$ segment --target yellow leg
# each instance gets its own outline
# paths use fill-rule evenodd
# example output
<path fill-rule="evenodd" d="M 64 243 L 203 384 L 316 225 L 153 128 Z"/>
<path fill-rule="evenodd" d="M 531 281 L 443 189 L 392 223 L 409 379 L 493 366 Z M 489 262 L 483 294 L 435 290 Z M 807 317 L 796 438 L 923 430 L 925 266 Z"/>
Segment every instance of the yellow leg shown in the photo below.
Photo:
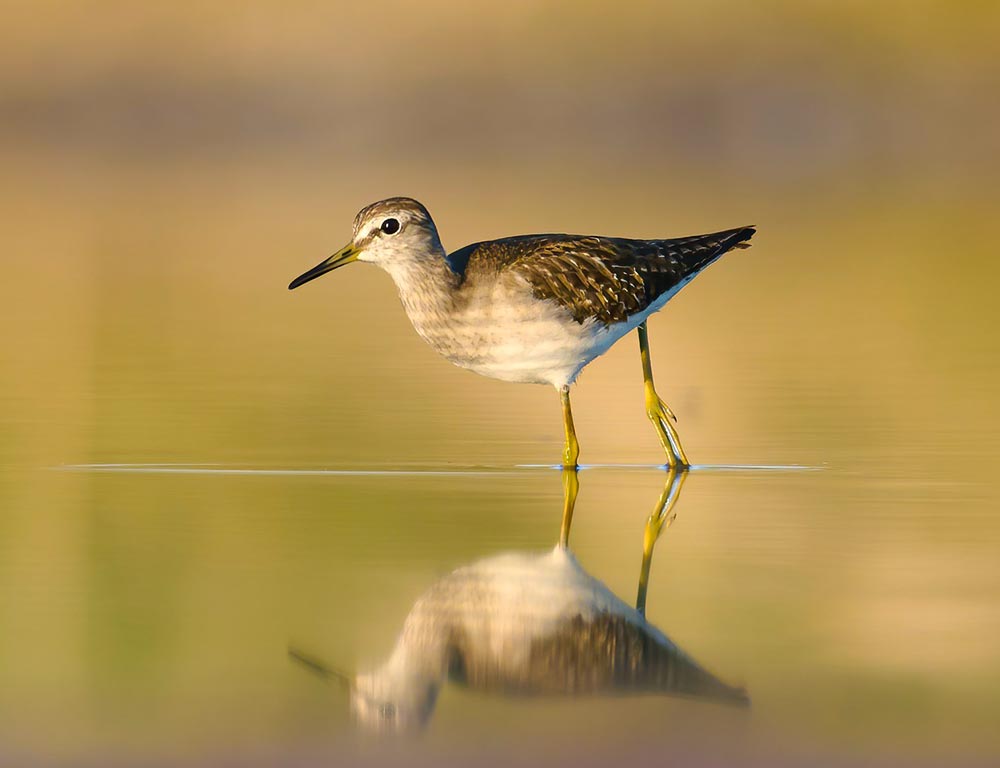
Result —
<path fill-rule="evenodd" d="M 664 488 L 653 511 L 648 518 L 644 532 L 643 553 L 636 602 L 636 611 L 645 616 L 645 608 L 651 562 L 654 547 L 663 530 L 670 526 L 676 516 L 674 508 L 679 496 L 687 471 L 670 468 Z"/>
<path fill-rule="evenodd" d="M 559 543 L 562 548 L 567 548 L 570 529 L 579 488 L 578 472 L 575 468 L 563 468 L 562 473 L 564 504 Z"/>
<path fill-rule="evenodd" d="M 565 432 L 565 444 L 562 465 L 564 469 L 574 469 L 578 468 L 579 448 L 572 416 L 568 386 L 563 386 L 560 391 Z"/>
<path fill-rule="evenodd" d="M 655 390 L 651 366 L 646 321 L 638 327 L 640 351 L 643 369 L 646 412 L 656 431 L 665 453 L 668 468 L 687 469 L 690 464 L 680 442 L 679 436 L 672 423 L 676 418 L 670 408 L 660 398 Z"/>

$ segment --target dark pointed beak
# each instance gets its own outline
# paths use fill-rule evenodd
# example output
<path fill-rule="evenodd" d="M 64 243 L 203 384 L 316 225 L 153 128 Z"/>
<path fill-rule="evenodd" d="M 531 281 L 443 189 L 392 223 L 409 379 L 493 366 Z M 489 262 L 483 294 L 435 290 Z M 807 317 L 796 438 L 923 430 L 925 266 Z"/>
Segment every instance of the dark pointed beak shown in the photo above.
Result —
<path fill-rule="evenodd" d="M 316 266 L 294 279 L 288 286 L 290 291 L 308 282 L 340 267 L 357 260 L 360 253 L 351 243 Z"/>
<path fill-rule="evenodd" d="M 351 690 L 354 686 L 354 681 L 352 677 L 340 671 L 327 666 L 325 663 L 293 647 L 289 647 L 288 652 L 289 658 L 297 662 L 315 674 L 323 678 L 336 682 L 346 689 Z"/>

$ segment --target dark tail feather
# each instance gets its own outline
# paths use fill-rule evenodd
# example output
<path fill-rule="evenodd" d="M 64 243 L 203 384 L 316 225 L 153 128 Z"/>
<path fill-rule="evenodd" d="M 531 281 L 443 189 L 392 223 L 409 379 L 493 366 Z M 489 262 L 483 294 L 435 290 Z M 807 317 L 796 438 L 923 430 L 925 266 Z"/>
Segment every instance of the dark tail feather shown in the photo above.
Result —
<path fill-rule="evenodd" d="M 656 241 L 662 254 L 684 265 L 685 274 L 693 274 L 707 266 L 729 250 L 736 248 L 746 248 L 750 246 L 749 241 L 757 231 L 753 225 L 714 233 Z"/>
<path fill-rule="evenodd" d="M 654 688 L 665 694 L 716 700 L 720 702 L 740 707 L 750 707 L 750 697 L 744 687 L 729 685 L 701 666 L 673 644 L 659 648 L 651 670 L 651 680 Z"/>

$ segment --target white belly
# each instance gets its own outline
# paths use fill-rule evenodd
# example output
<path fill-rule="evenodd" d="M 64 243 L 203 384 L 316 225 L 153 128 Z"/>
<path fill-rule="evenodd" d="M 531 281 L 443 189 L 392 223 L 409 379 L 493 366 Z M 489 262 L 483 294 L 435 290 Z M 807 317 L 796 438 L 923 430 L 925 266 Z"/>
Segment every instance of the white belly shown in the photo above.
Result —
<path fill-rule="evenodd" d="M 584 570 L 567 550 L 558 547 L 549 553 L 507 553 L 482 560 L 457 570 L 440 583 L 442 588 L 429 602 L 415 606 L 408 621 L 415 621 L 426 610 L 430 621 L 439 621 L 443 615 L 466 637 L 466 651 L 477 655 L 481 663 L 509 673 L 515 679 L 524 665 L 528 662 L 535 642 L 556 632 L 562 624 L 573 618 L 589 619 L 599 613 L 621 616 L 637 624 L 644 624 L 642 617 Z"/>
<path fill-rule="evenodd" d="M 676 290 L 664 295 L 648 308 L 625 321 L 608 326 L 593 320 L 576 322 L 569 311 L 554 301 L 543 301 L 534 297 L 526 283 L 501 283 L 493 286 L 490 293 L 474 297 L 461 312 L 434 323 L 421 322 L 425 317 L 411 315 L 414 327 L 427 342 L 452 363 L 488 377 L 512 382 L 549 384 L 558 388 L 572 384 L 584 367 L 664 305 Z"/>
<path fill-rule="evenodd" d="M 556 319 L 540 318 L 524 318 L 497 326 L 494 331 L 484 335 L 486 343 L 481 347 L 487 352 L 482 357 L 468 362 L 453 361 L 487 377 L 514 382 L 550 384 L 558 388 L 572 383 L 587 364 L 602 354 L 628 330 L 610 329 L 590 321 L 581 325 L 570 318 L 561 317 Z"/>

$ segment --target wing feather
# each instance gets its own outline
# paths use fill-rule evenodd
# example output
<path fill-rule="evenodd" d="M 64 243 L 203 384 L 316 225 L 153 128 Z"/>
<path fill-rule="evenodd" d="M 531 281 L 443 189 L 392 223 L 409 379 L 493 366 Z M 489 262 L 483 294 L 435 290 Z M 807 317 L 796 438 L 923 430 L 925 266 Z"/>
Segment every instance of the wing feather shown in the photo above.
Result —
<path fill-rule="evenodd" d="M 567 235 L 531 235 L 473 244 L 448 256 L 449 266 L 468 283 L 495 278 L 499 273 L 509 271 L 527 280 L 537 298 L 555 301 L 570 311 L 577 322 L 595 320 L 608 325 L 623 321 L 647 308 L 665 293 L 686 282 L 730 249 L 748 247 L 755 230 L 752 226 L 708 234 L 669 239 L 647 240 Z"/>

